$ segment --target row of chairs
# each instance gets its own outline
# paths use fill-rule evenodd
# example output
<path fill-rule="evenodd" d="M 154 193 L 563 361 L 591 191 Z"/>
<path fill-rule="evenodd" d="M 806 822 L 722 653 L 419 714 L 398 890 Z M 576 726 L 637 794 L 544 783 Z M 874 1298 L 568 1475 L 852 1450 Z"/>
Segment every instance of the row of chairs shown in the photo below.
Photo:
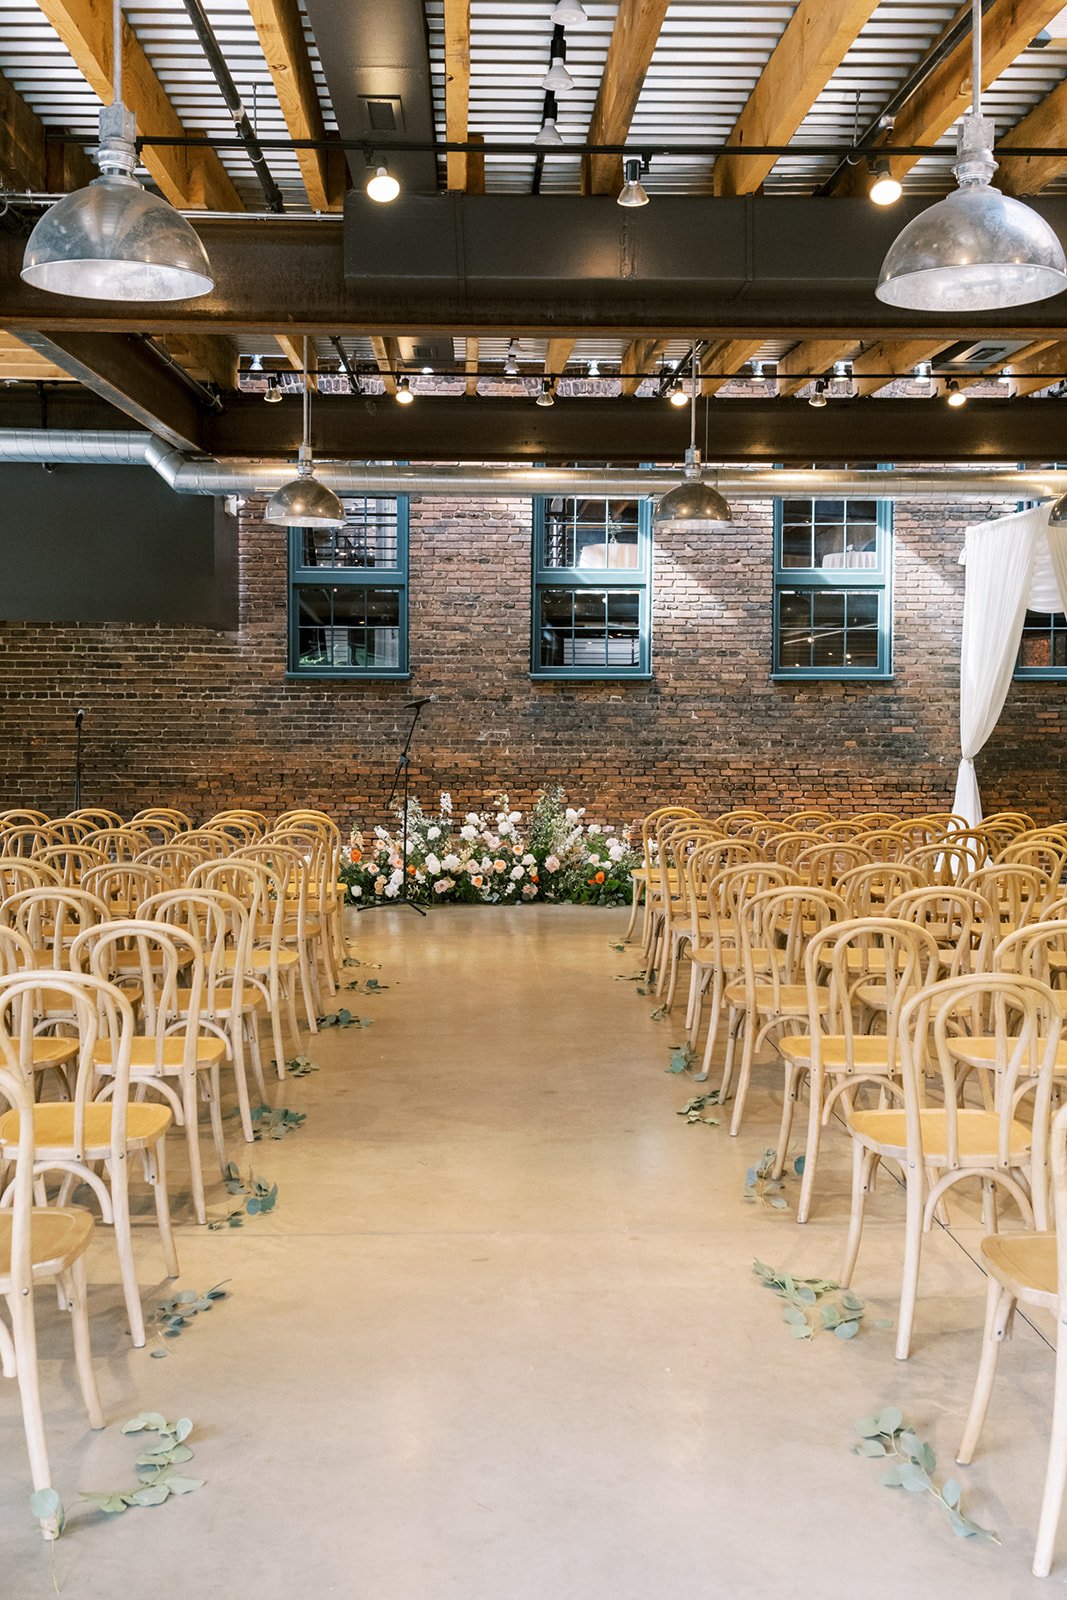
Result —
<path fill-rule="evenodd" d="M 898 820 L 885 813 L 837 822 L 810 811 L 778 823 L 744 812 L 708 819 L 680 806 L 646 819 L 644 860 L 635 877 L 634 934 L 639 898 L 645 905 L 644 945 L 672 1004 L 679 968 L 690 961 L 688 1024 L 694 1047 L 710 1000 L 704 1071 L 710 1068 L 724 1011 L 727 1037 L 719 1100 L 734 1099 L 730 1132 L 739 1132 L 759 1047 L 774 1042 L 781 1065 L 783 1104 L 773 1172 L 780 1177 L 787 1159 L 796 1107 L 806 1090 L 809 1100 L 798 1222 L 810 1216 L 824 1132 L 839 1119 L 852 1141 L 853 1176 L 850 1216 L 839 1282 L 850 1285 L 858 1254 L 869 1193 L 879 1164 L 890 1160 L 903 1174 L 906 1197 L 904 1265 L 896 1353 L 903 1360 L 910 1353 L 924 1235 L 958 1184 L 979 1180 L 987 1238 L 982 1249 L 991 1278 L 983 1358 L 959 1459 L 971 1460 L 991 1390 L 997 1350 L 1019 1299 L 1067 1314 L 1067 1279 L 1059 1301 L 1054 1216 L 1067 1231 L 1067 1108 L 1056 1111 L 1067 1076 L 1067 1041 L 1061 1039 L 1067 951 L 1067 829 L 1039 829 L 1022 813 L 1001 813 L 977 830 L 948 815 Z M 1067 1371 L 1058 1384 L 1053 1433 L 1034 1571 L 1047 1574 L 1067 1473 Z M 1029 1233 L 1000 1235 L 998 1199 L 1014 1202 Z"/>

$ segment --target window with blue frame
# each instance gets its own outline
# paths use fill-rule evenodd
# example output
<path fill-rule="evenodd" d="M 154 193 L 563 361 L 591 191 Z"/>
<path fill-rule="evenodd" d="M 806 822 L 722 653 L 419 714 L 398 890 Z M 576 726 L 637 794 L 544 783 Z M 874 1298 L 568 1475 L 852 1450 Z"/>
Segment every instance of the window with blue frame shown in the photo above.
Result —
<path fill-rule="evenodd" d="M 1067 616 L 1062 612 L 1039 612 L 1027 609 L 1014 677 L 1019 678 L 1031 678 L 1055 680 L 1067 680 Z"/>
<path fill-rule="evenodd" d="M 399 678 L 408 676 L 408 499 L 376 497 L 344 502 L 347 522 L 338 529 L 293 528 L 289 530 L 289 673 L 297 676 L 326 677 Z"/>
<path fill-rule="evenodd" d="M 788 498 L 775 501 L 774 538 L 774 602 L 773 675 L 782 678 L 889 678 L 892 674 L 892 502 L 887 500 Z"/>
<path fill-rule="evenodd" d="M 533 503 L 532 675 L 542 679 L 647 678 L 651 671 L 651 503 L 650 499 L 611 499 L 600 497 L 536 497 Z"/>

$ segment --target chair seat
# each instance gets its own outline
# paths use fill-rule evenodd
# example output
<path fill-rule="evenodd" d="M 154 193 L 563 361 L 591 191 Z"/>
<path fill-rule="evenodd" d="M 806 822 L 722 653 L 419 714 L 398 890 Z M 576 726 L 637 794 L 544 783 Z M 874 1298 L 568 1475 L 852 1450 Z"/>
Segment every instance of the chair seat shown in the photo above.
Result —
<path fill-rule="evenodd" d="M 265 948 L 257 947 L 250 952 L 250 965 L 253 971 L 260 972 L 268 972 L 271 966 L 272 958 L 270 950 Z M 299 961 L 298 953 L 290 949 L 280 949 L 277 958 L 279 967 L 292 966 Z M 234 952 L 226 952 L 226 966 L 232 967 L 236 958 Z"/>
<path fill-rule="evenodd" d="M 753 998 L 756 1010 L 765 1014 L 773 1012 L 779 1015 L 802 1016 L 807 1014 L 808 1009 L 806 984 L 783 984 L 778 987 L 777 994 L 772 984 L 757 983 L 754 987 Z M 747 986 L 743 980 L 734 980 L 725 987 L 725 999 L 732 1005 L 745 1005 L 747 1001 Z M 829 992 L 821 987 L 817 992 L 820 1011 L 825 1010 L 829 1003 Z"/>
<path fill-rule="evenodd" d="M 70 1101 L 37 1105 L 34 1109 L 35 1146 L 38 1159 L 69 1154 L 73 1148 L 75 1109 Z M 167 1104 L 145 1101 L 129 1103 L 127 1110 L 127 1146 L 152 1145 L 168 1131 L 173 1119 L 171 1109 Z M 110 1156 L 112 1105 L 110 1101 L 91 1104 L 85 1110 L 85 1147 L 81 1154 L 85 1160 L 103 1160 Z M 0 1151 L 17 1146 L 19 1134 L 19 1113 L 13 1110 L 0 1116 Z"/>
<path fill-rule="evenodd" d="M 999 1117 L 993 1112 L 962 1107 L 957 1113 L 960 1164 L 990 1167 L 996 1164 L 998 1144 Z M 850 1128 L 866 1146 L 904 1157 L 907 1143 L 905 1112 L 896 1110 L 869 1110 L 850 1113 L 848 1120 Z M 934 1166 L 947 1165 L 947 1120 L 945 1111 L 932 1108 L 919 1111 L 924 1160 Z M 1010 1127 L 1009 1153 L 1015 1165 L 1025 1165 L 1030 1153 L 1031 1132 L 1023 1123 L 1013 1120 Z"/>
<path fill-rule="evenodd" d="M 43 1207 L 33 1209 L 31 1215 L 31 1261 L 34 1278 L 46 1279 L 66 1270 L 86 1250 L 94 1229 L 94 1216 L 84 1207 Z M 0 1295 L 11 1291 L 11 1259 L 13 1214 L 10 1209 L 0 1210 Z"/>
<path fill-rule="evenodd" d="M 131 1072 L 156 1072 L 156 1040 L 151 1036 L 135 1035 L 131 1042 Z M 196 1067 L 211 1067 L 225 1057 L 225 1042 L 215 1034 L 200 1034 L 197 1040 Z M 179 1034 L 172 1034 L 163 1039 L 162 1062 L 164 1074 L 177 1074 L 182 1070 L 185 1050 L 185 1038 Z M 105 1073 L 110 1071 L 112 1066 L 112 1048 L 109 1040 L 99 1040 L 93 1048 L 93 1061 Z"/>
<path fill-rule="evenodd" d="M 996 1041 L 993 1036 L 960 1036 L 947 1041 L 953 1056 L 962 1061 L 978 1067 L 994 1065 L 996 1053 Z M 1057 1046 L 1055 1067 L 1056 1073 L 1067 1072 L 1067 1038 L 1062 1038 Z M 1042 1039 L 1039 1044 L 1038 1062 L 1043 1058 L 1045 1043 Z"/>
<path fill-rule="evenodd" d="M 206 1000 L 202 1007 L 202 1014 L 215 1020 L 229 1017 L 233 1008 L 233 987 L 218 985 L 214 991 L 213 1003 L 209 1005 Z M 242 1011 L 257 1010 L 267 1007 L 268 997 L 250 983 L 244 984 L 242 992 Z"/>
<path fill-rule="evenodd" d="M 889 1042 L 885 1035 L 855 1034 L 850 1041 L 844 1036 L 821 1035 L 821 1057 L 823 1065 L 828 1071 L 889 1072 Z M 782 1055 L 797 1063 L 810 1063 L 811 1055 L 809 1035 L 790 1035 L 779 1041 L 778 1048 Z"/>
<path fill-rule="evenodd" d="M 37 1036 L 32 1039 L 32 1065 L 36 1071 L 59 1065 L 64 1065 L 76 1058 L 79 1050 L 79 1043 L 77 1039 L 49 1036 Z"/>
<path fill-rule="evenodd" d="M 1019 1292 L 1022 1299 L 1053 1312 L 1057 1311 L 1058 1283 L 1056 1233 L 1035 1233 L 1029 1231 L 988 1236 L 981 1241 L 980 1248 L 983 1259 L 992 1275 L 1005 1285 Z"/>

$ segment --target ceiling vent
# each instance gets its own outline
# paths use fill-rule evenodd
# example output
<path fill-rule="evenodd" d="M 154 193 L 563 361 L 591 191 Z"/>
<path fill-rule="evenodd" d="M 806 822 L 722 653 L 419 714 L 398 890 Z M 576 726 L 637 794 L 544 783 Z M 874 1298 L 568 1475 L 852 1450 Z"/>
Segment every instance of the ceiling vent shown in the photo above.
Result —
<path fill-rule="evenodd" d="M 976 373 L 1005 364 L 1033 341 L 1007 340 L 991 338 L 976 342 L 961 342 L 942 352 L 933 362 L 934 370 L 941 372 L 948 371 Z"/>
<path fill-rule="evenodd" d="M 404 127 L 403 107 L 400 96 L 373 95 L 360 95 L 359 99 L 366 128 L 369 132 L 386 134 L 402 131 Z"/>

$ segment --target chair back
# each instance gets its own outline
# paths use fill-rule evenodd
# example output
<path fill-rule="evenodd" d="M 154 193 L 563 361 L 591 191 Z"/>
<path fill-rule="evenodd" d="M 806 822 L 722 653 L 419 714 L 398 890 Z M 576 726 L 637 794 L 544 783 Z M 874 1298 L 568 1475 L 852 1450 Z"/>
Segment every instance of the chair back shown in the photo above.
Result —
<path fill-rule="evenodd" d="M 25 823 L 6 827 L 3 834 L 3 856 L 8 857 L 19 857 L 26 858 L 35 857 L 39 851 L 47 848 L 53 841 L 46 822 Z"/>
<path fill-rule="evenodd" d="M 1058 838 L 1032 838 L 1020 837 L 1003 849 L 996 858 L 998 863 L 1033 866 L 1046 873 L 1058 890 L 1063 881 L 1065 863 L 1067 859 L 1067 843 Z"/>
<path fill-rule="evenodd" d="M 985 897 L 1011 929 L 1018 929 L 1042 917 L 1045 907 L 1054 897 L 1058 887 L 1044 870 L 1034 865 L 1002 863 L 982 867 L 964 879 L 962 887 L 974 889 Z"/>
<path fill-rule="evenodd" d="M 59 886 L 62 882 L 60 874 L 55 868 L 34 859 L 12 856 L 0 855 L 0 902 L 23 889 L 48 885 Z"/>
<path fill-rule="evenodd" d="M 823 927 L 809 939 L 805 957 L 805 977 L 814 1065 L 821 1067 L 819 1041 L 824 1034 L 845 1038 L 847 1061 L 853 1061 L 856 1029 L 857 990 L 868 977 L 884 988 L 884 1027 L 888 1043 L 888 1072 L 893 1075 L 899 1070 L 898 1053 L 899 1021 L 904 1004 L 917 989 L 937 981 L 940 953 L 935 938 L 924 928 L 897 918 L 869 916 L 849 919 Z M 862 1069 L 852 1068 L 849 1075 L 862 1077 Z"/>
<path fill-rule="evenodd" d="M 103 851 L 105 861 L 112 862 L 132 861 L 141 851 L 162 840 L 154 835 L 149 825 L 131 823 L 118 827 L 101 829 L 87 836 L 85 843 Z"/>
<path fill-rule="evenodd" d="M 58 886 L 24 889 L 0 902 L 0 927 L 12 930 L 27 941 L 32 957 L 25 965 L 68 970 L 69 952 L 75 938 L 88 928 L 108 919 L 108 908 L 96 896 L 79 889 Z"/>
<path fill-rule="evenodd" d="M 1055 990 L 1059 987 L 1062 999 L 1062 981 L 1067 970 L 1067 906 L 1058 919 L 1035 921 L 1007 934 L 993 951 L 992 968 L 997 972 L 1014 973 L 1033 978 Z"/>
<path fill-rule="evenodd" d="M 204 826 L 223 833 L 238 847 L 260 841 L 266 832 L 266 819 L 262 814 L 235 810 L 216 814 Z"/>
<path fill-rule="evenodd" d="M 872 862 L 852 868 L 840 875 L 835 887 L 845 901 L 850 918 L 882 915 L 888 902 L 904 891 L 925 886 L 924 876 L 919 868 L 897 861 L 876 857 Z"/>
<path fill-rule="evenodd" d="M 110 809 L 97 807 L 75 809 L 68 814 L 69 818 L 85 822 L 89 825 L 90 831 L 113 828 L 122 826 L 124 820 L 120 814 Z"/>
<path fill-rule="evenodd" d="M 847 818 L 836 818 L 817 827 L 814 831 L 819 839 L 827 841 L 850 842 L 868 830 L 866 823 L 859 820 Z"/>
<path fill-rule="evenodd" d="M 809 831 L 834 820 L 833 814 L 827 810 L 815 808 L 809 808 L 789 814 L 784 819 L 785 826 L 794 831 Z"/>
<path fill-rule="evenodd" d="M 208 857 L 200 847 L 186 843 L 188 835 L 176 834 L 171 841 L 150 847 L 135 858 L 135 865 L 149 866 L 161 874 L 167 888 L 176 888 L 182 885 L 193 868 Z"/>
<path fill-rule="evenodd" d="M 1000 935 L 1000 924 L 996 911 L 985 897 L 970 889 L 927 887 L 904 891 L 886 905 L 885 914 L 925 927 L 936 939 L 942 952 L 942 962 L 952 977 L 988 970 L 993 948 Z"/>
<path fill-rule="evenodd" d="M 40 863 L 53 869 L 63 884 L 72 887 L 79 887 L 83 875 L 94 866 L 105 865 L 109 859 L 103 851 L 87 843 L 76 845 L 54 845 L 41 850 L 35 858 Z"/>
<path fill-rule="evenodd" d="M 854 868 L 871 864 L 874 858 L 857 842 L 830 841 L 813 845 L 795 857 L 794 866 L 803 881 L 815 887 L 827 889 L 834 888 L 841 875 Z"/>
<path fill-rule="evenodd" d="M 165 877 L 160 869 L 132 860 L 94 867 L 82 875 L 82 887 L 102 900 L 108 906 L 111 917 L 127 918 L 133 915 L 138 904 L 150 895 L 162 891 L 166 886 Z"/>
<path fill-rule="evenodd" d="M 764 823 L 770 820 L 762 811 L 752 808 L 737 808 L 710 819 L 714 826 L 726 835 L 747 835 L 753 826 Z"/>
<path fill-rule="evenodd" d="M 834 921 L 843 919 L 846 909 L 843 900 L 834 892 L 800 884 L 794 884 L 764 890 L 748 897 L 739 909 L 738 924 L 740 936 L 741 973 L 744 979 L 749 1008 L 753 1010 L 756 986 L 770 984 L 772 995 L 769 1010 L 780 1011 L 783 989 L 805 984 L 804 962 L 808 939 Z"/>
<path fill-rule="evenodd" d="M 109 981 L 120 954 L 128 960 L 123 969 L 123 980 L 135 979 L 140 988 L 140 1032 L 154 1041 L 154 1071 L 163 1076 L 165 1042 L 169 1034 L 180 1032 L 184 1041 L 183 1064 L 187 1071 L 195 1071 L 203 987 L 204 956 L 198 941 L 183 927 L 129 917 L 90 927 L 76 938 L 71 949 L 71 969 L 76 972 L 90 971 L 97 980 Z M 132 964 L 128 961 L 131 950 L 137 958 Z"/>
<path fill-rule="evenodd" d="M 28 825 L 32 826 L 49 821 L 47 813 L 35 809 L 13 808 L 0 812 L 0 828 Z"/>
<path fill-rule="evenodd" d="M 192 889 L 186 887 L 154 894 L 138 908 L 138 919 L 164 923 L 184 930 L 192 937 L 203 954 L 203 986 L 202 1015 L 213 1020 L 223 1009 L 239 1014 L 243 1006 L 250 944 L 250 923 L 247 908 L 236 896 L 217 889 Z"/>
<path fill-rule="evenodd" d="M 972 843 L 958 843 L 953 839 L 942 838 L 938 842 L 921 845 L 907 852 L 902 859 L 908 864 L 919 866 L 930 886 L 949 886 L 962 884 L 963 880 L 983 865 L 986 855 Z"/>
<path fill-rule="evenodd" d="M 235 846 L 235 838 L 219 829 L 204 827 L 199 829 L 192 830 L 182 836 L 182 844 L 187 847 L 197 848 L 203 852 L 205 859 L 221 859 L 229 855 Z"/>

